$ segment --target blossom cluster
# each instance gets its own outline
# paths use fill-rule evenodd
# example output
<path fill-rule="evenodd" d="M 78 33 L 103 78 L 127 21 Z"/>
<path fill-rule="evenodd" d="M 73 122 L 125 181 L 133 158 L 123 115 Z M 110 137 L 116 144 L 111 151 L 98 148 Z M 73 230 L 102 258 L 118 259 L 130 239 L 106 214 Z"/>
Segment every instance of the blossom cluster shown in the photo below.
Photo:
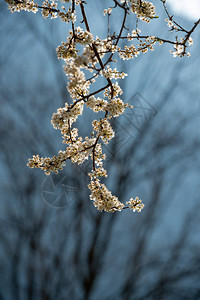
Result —
<path fill-rule="evenodd" d="M 57 53 L 58 59 L 62 59 L 64 63 L 64 70 L 68 80 L 67 89 L 72 100 L 72 104 L 66 103 L 64 107 L 58 109 L 52 116 L 51 122 L 54 128 L 60 131 L 66 148 L 53 157 L 42 157 L 35 155 L 28 161 L 28 166 L 32 168 L 40 168 L 48 175 L 52 172 L 56 173 L 64 167 L 68 159 L 74 163 L 81 164 L 90 159 L 92 163 L 92 170 L 89 174 L 90 182 L 88 186 L 91 192 L 90 198 L 97 209 L 101 211 L 111 212 L 120 211 L 128 207 L 132 210 L 140 212 L 144 206 L 141 200 L 137 197 L 126 202 L 127 206 L 109 191 L 105 184 L 101 182 L 101 177 L 107 177 L 107 171 L 103 168 L 103 164 L 106 157 L 102 150 L 102 143 L 108 144 L 110 140 L 114 138 L 115 133 L 111 125 L 111 119 L 118 117 L 124 113 L 127 108 L 131 108 L 131 106 L 123 101 L 121 96 L 123 93 L 118 81 L 125 78 L 127 74 L 112 67 L 111 64 L 117 61 L 114 59 L 117 55 L 124 60 L 134 59 L 141 53 L 145 53 L 149 50 L 153 50 L 156 43 L 162 44 L 169 43 L 173 45 L 174 49 L 172 53 L 174 57 L 179 56 L 189 56 L 186 50 L 193 42 L 191 35 L 200 22 L 200 20 L 188 31 L 174 21 L 173 17 L 169 15 L 164 0 L 162 0 L 164 8 L 168 16 L 166 20 L 171 31 L 183 32 L 185 36 L 173 41 L 151 35 L 142 35 L 138 27 L 138 21 L 136 28 L 131 28 L 130 32 L 127 32 L 126 22 L 127 16 L 136 15 L 137 19 L 149 23 L 152 19 L 157 18 L 155 11 L 155 7 L 151 2 L 142 0 L 113 0 L 115 6 L 104 9 L 103 14 L 109 16 L 108 21 L 115 9 L 121 9 L 124 15 L 119 34 L 114 33 L 112 34 L 108 33 L 106 37 L 102 38 L 93 35 L 90 30 L 89 22 L 86 15 L 85 8 L 86 2 L 82 0 L 61 0 L 62 4 L 56 0 L 45 0 L 40 5 L 32 0 L 6 0 L 12 12 L 24 10 L 36 13 L 40 8 L 43 18 L 60 18 L 62 22 L 71 23 L 71 28 L 68 33 L 67 40 L 57 47 Z M 85 104 L 95 113 L 101 112 L 101 118 L 92 120 L 92 128 L 91 137 L 82 138 L 78 132 L 78 128 L 73 127 L 79 116 L 83 114 Z M 78 26 L 76 26 L 78 16 L 82 16 Z M 125 40 L 127 42 L 124 47 L 121 41 Z M 102 85 L 102 76 L 106 84 Z M 99 81 L 101 85 L 97 85 Z"/>
<path fill-rule="evenodd" d="M 14 0 L 6 0 L 9 5 L 9 8 L 11 12 L 19 12 L 23 10 L 26 11 L 35 13 L 39 11 L 38 10 L 37 6 L 33 0 L 22 1 Z"/>
<path fill-rule="evenodd" d="M 131 210 L 133 210 L 133 212 L 137 211 L 140 212 L 142 212 L 140 211 L 144 208 L 144 204 L 142 203 L 142 199 L 141 201 L 137 196 L 135 199 L 131 198 L 130 199 L 128 202 L 125 203 L 128 204 Z"/>
<path fill-rule="evenodd" d="M 170 50 L 170 53 L 174 54 L 173 55 L 173 57 L 178 57 L 176 56 L 182 57 L 186 55 L 189 57 L 191 56 L 190 52 L 186 52 L 187 47 L 193 45 L 193 40 L 190 36 L 187 41 L 186 39 L 185 41 L 182 37 L 179 43 L 178 42 L 174 44 L 174 50 Z"/>
<path fill-rule="evenodd" d="M 131 5 L 131 11 L 137 15 L 137 17 L 144 21 L 148 23 L 151 19 L 155 17 L 155 7 L 151 2 L 140 0 L 129 0 Z"/>
<path fill-rule="evenodd" d="M 104 13 L 103 11 L 104 17 L 106 14 L 110 15 L 112 11 L 112 8 L 110 6 L 108 9 L 104 9 Z"/>
<path fill-rule="evenodd" d="M 112 195 L 112 194 L 107 188 L 105 184 L 99 183 L 101 182 L 97 179 L 93 180 L 91 182 L 88 186 L 91 191 L 90 199 L 94 201 L 94 205 L 98 210 L 102 211 L 111 212 L 120 211 L 126 206 L 122 203 L 121 203 L 117 197 Z"/>
<path fill-rule="evenodd" d="M 94 131 L 96 131 L 101 138 L 102 142 L 106 144 L 114 137 L 114 132 L 109 121 L 105 118 L 103 119 L 98 121 L 96 120 L 93 121 L 92 124 Z"/>

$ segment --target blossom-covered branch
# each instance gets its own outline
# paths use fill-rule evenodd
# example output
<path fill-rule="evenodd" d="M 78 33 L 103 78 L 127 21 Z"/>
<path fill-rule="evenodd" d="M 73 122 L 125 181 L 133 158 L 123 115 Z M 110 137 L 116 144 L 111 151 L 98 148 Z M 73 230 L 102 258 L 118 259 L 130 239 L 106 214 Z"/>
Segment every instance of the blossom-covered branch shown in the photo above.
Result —
<path fill-rule="evenodd" d="M 141 200 L 137 197 L 126 202 L 127 206 L 109 191 L 105 184 L 101 182 L 102 177 L 107 177 L 107 172 L 103 166 L 105 155 L 102 151 L 102 144 L 107 144 L 115 135 L 110 122 L 112 118 L 118 117 L 124 113 L 127 108 L 132 108 L 129 104 L 124 102 L 121 98 L 123 92 L 117 80 L 123 79 L 128 75 L 122 71 L 119 71 L 111 66 L 116 61 L 115 57 L 125 60 L 133 59 L 139 55 L 148 51 L 148 49 L 153 50 L 156 43 L 161 44 L 167 43 L 173 45 L 175 50 L 171 50 L 174 56 L 189 56 L 187 49 L 193 42 L 191 35 L 199 24 L 200 20 L 195 23 L 191 30 L 186 30 L 173 19 L 168 12 L 165 1 L 161 0 L 168 17 L 166 20 L 171 32 L 181 32 L 185 36 L 171 40 L 151 35 L 142 35 L 138 27 L 138 21 L 136 27 L 128 31 L 126 27 L 127 18 L 133 18 L 133 13 L 137 19 L 148 23 L 153 19 L 157 18 L 154 5 L 150 1 L 136 0 L 113 0 L 113 7 L 105 8 L 103 12 L 104 16 L 108 15 L 108 21 L 112 15 L 112 11 L 116 9 L 122 10 L 123 16 L 118 34 L 114 33 L 110 34 L 109 21 L 108 24 L 108 34 L 104 39 L 97 37 L 94 38 L 85 9 L 86 2 L 82 0 L 63 0 L 62 4 L 58 1 L 51 1 L 45 0 L 40 6 L 32 0 L 6 0 L 12 12 L 24 10 L 35 12 L 41 10 L 43 17 L 59 18 L 64 22 L 71 23 L 71 28 L 68 33 L 67 41 L 62 43 L 57 49 L 57 56 L 64 61 L 64 70 L 68 78 L 68 83 L 67 88 L 72 100 L 72 104 L 65 103 L 64 107 L 59 109 L 52 116 L 51 122 L 54 128 L 60 130 L 63 138 L 63 142 L 66 146 L 65 150 L 60 150 L 59 153 L 51 158 L 37 155 L 29 159 L 28 166 L 42 169 L 48 175 L 52 172 L 58 173 L 65 166 L 66 161 L 70 159 L 73 163 L 81 164 L 90 158 L 92 162 L 92 169 L 89 174 L 90 182 L 88 186 L 91 192 L 90 197 L 97 209 L 101 211 L 111 212 L 120 211 L 127 208 L 139 212 L 143 209 L 144 205 Z M 93 120 L 92 125 L 93 129 L 90 137 L 81 138 L 78 133 L 78 129 L 73 126 L 80 115 L 82 115 L 85 105 L 91 109 L 94 113 L 103 112 L 103 117 Z M 126 45 L 122 48 L 121 41 L 126 40 Z M 81 14 L 81 20 L 76 19 Z M 104 78 L 104 83 L 98 80 Z M 91 92 L 91 84 L 94 88 Z"/>

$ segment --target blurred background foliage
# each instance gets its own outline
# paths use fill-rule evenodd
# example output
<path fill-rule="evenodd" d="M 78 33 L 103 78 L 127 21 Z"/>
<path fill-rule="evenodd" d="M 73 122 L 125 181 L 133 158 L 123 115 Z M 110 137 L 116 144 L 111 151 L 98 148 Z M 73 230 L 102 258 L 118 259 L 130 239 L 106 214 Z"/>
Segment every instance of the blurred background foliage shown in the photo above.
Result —
<path fill-rule="evenodd" d="M 132 61 L 118 63 L 118 68 L 128 73 L 128 78 L 120 83 L 124 90 L 123 99 L 136 107 L 113 122 L 117 137 L 104 149 L 107 155 L 106 164 L 109 176 L 108 181 L 109 188 L 124 202 L 131 196 L 140 196 L 145 204 L 143 212 L 138 214 L 127 210 L 120 213 L 110 214 L 96 211 L 89 199 L 87 170 L 90 166 L 89 162 L 79 166 L 74 166 L 69 162 L 64 170 L 58 175 L 47 177 L 40 171 L 27 168 L 26 164 L 29 157 L 37 153 L 43 156 L 56 154 L 59 149 L 64 149 L 60 134 L 52 128 L 50 121 L 53 112 L 70 100 L 66 88 L 67 79 L 62 68 L 62 62 L 57 59 L 55 49 L 67 36 L 68 26 L 57 20 L 44 20 L 39 13 L 35 15 L 23 12 L 10 14 L 5 3 L 1 2 L 0 7 L 0 140 L 1 154 L 0 249 L 0 299 L 60 299 L 124 300 L 149 299 L 200 299 L 200 241 L 199 230 L 200 154 L 199 150 L 200 142 L 200 87 L 199 83 L 200 69 L 198 30 L 194 33 L 194 45 L 191 50 L 192 58 L 174 59 L 169 53 L 170 48 L 164 45 L 155 47 L 155 51 L 143 55 Z M 96 1 L 88 0 L 87 11 L 91 26 L 100 37 L 107 29 L 107 22 L 102 13 L 103 9 L 108 7 L 112 1 Z M 152 35 L 170 36 L 161 7 L 160 1 L 154 1 L 159 19 L 141 27 Z M 83 135 L 89 134 L 93 115 L 86 109 L 78 124 L 80 131 Z M 111 30 L 115 31 L 120 25 L 120 14 L 111 23 Z M 179 20 L 189 29 L 192 23 L 183 19 Z M 134 28 L 136 20 L 134 16 L 129 26 Z M 61 195 L 59 204 L 53 203 Z"/>

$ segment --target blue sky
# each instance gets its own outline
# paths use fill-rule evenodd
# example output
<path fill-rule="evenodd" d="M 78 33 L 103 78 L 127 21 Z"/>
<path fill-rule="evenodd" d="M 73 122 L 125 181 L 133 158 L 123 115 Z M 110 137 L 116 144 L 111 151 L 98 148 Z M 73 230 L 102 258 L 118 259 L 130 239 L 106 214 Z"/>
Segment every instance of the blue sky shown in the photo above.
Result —
<path fill-rule="evenodd" d="M 169 3 L 174 12 L 175 13 L 183 16 L 189 18 L 187 19 L 197 20 L 199 17 L 200 19 L 200 1 L 198 0 L 189 0 L 191 1 L 185 0 L 175 0 L 177 1 L 172 0 L 168 0 L 167 3 Z"/>

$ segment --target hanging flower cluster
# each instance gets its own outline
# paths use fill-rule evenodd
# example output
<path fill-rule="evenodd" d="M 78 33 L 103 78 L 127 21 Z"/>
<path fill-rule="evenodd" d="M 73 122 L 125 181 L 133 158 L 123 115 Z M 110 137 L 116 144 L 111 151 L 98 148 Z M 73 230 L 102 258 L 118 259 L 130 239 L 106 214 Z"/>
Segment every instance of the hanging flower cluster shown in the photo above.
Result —
<path fill-rule="evenodd" d="M 115 61 L 113 58 L 117 55 L 124 60 L 134 59 L 139 55 L 153 49 L 156 43 L 161 44 L 168 43 L 173 45 L 174 49 L 172 52 L 174 56 L 190 56 L 187 52 L 187 47 L 193 44 L 191 35 L 200 21 L 196 22 L 190 31 L 188 31 L 174 21 L 173 17 L 169 15 L 164 0 L 161 0 L 164 8 L 167 14 L 167 24 L 171 31 L 182 32 L 185 36 L 173 41 L 150 35 L 142 35 L 138 27 L 138 21 L 135 28 L 128 32 L 126 26 L 127 17 L 131 17 L 131 13 L 137 16 L 136 18 L 148 23 L 153 19 L 157 18 L 155 11 L 155 7 L 150 1 L 136 0 L 113 0 L 113 6 L 103 10 L 104 16 L 110 18 L 114 9 L 121 9 L 123 12 L 123 18 L 119 33 L 108 34 L 104 39 L 98 37 L 94 37 L 90 29 L 88 19 L 86 15 L 85 8 L 86 2 L 82 0 L 63 0 L 61 5 L 59 1 L 51 1 L 45 0 L 40 6 L 32 0 L 6 0 L 9 5 L 10 12 L 25 10 L 35 13 L 40 9 L 43 17 L 57 18 L 58 17 L 64 22 L 71 23 L 71 28 L 68 33 L 67 40 L 57 47 L 57 56 L 64 61 L 64 70 L 68 78 L 68 83 L 67 88 L 72 100 L 72 105 L 66 103 L 64 107 L 59 109 L 52 116 L 51 122 L 54 128 L 60 130 L 63 138 L 63 143 L 67 145 L 65 150 L 50 158 L 37 155 L 29 159 L 28 166 L 32 168 L 36 167 L 41 169 L 48 175 L 52 172 L 58 173 L 65 165 L 67 160 L 71 160 L 74 163 L 81 164 L 90 158 L 92 161 L 92 170 L 89 174 L 90 182 L 88 186 L 91 192 L 90 198 L 93 202 L 95 207 L 100 211 L 113 212 L 128 208 L 135 212 L 136 211 L 140 212 L 144 206 L 141 200 L 137 197 L 126 202 L 127 207 L 115 196 L 108 189 L 105 184 L 101 183 L 101 177 L 107 177 L 107 172 L 103 167 L 103 163 L 106 158 L 102 151 L 102 144 L 107 144 L 115 135 L 110 122 L 112 118 L 118 117 L 125 112 L 126 108 L 133 108 L 121 99 L 122 91 L 117 80 L 124 79 L 127 75 L 126 73 L 119 71 L 111 66 Z M 91 109 L 94 113 L 103 112 L 104 116 L 91 122 L 93 129 L 91 133 L 91 137 L 82 138 L 78 133 L 78 129 L 73 127 L 79 116 L 83 113 L 85 105 Z M 97 85 L 97 79 L 103 77 L 106 83 L 102 86 Z M 128 41 L 124 47 L 120 46 L 122 40 Z M 81 21 L 76 20 L 81 14 Z M 91 93 L 91 84 L 94 87 Z M 79 26 L 84 22 L 84 26 Z"/>
<path fill-rule="evenodd" d="M 147 22 L 148 23 L 153 18 L 155 18 L 155 7 L 151 2 L 140 0 L 130 0 L 130 8 L 132 12 L 136 14 L 138 18 L 139 18 L 143 21 Z"/>

